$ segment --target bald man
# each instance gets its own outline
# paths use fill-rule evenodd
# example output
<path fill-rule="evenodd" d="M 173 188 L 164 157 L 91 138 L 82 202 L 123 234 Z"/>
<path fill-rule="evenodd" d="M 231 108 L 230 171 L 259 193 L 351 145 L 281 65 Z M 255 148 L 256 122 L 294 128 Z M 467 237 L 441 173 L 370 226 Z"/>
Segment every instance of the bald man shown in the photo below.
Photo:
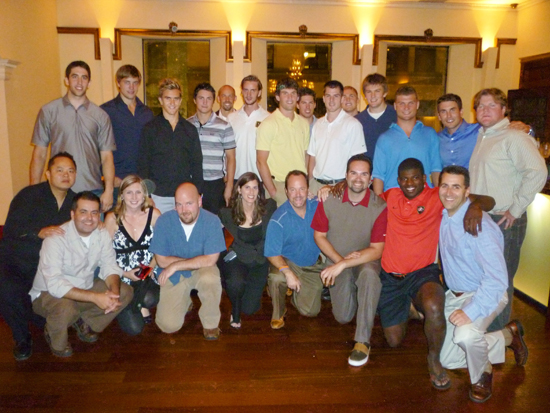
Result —
<path fill-rule="evenodd" d="M 216 115 L 226 121 L 228 121 L 228 117 L 231 113 L 235 112 L 234 105 L 237 99 L 235 90 L 232 86 L 228 85 L 224 85 L 219 89 L 217 98 L 220 108 L 216 113 Z"/>
<path fill-rule="evenodd" d="M 162 271 L 159 276 L 160 298 L 156 314 L 156 324 L 164 333 L 174 333 L 182 328 L 186 313 L 191 303 L 190 293 L 193 288 L 197 290 L 201 305 L 198 315 L 203 327 L 203 333 L 206 340 L 215 340 L 219 339 L 220 304 L 222 288 L 219 271 L 216 264 L 220 252 L 226 249 L 221 223 L 217 216 L 201 208 L 202 202 L 196 187 L 190 183 L 180 184 L 175 193 L 175 209 L 167 212 L 158 218 L 155 227 L 155 235 L 151 243 L 150 249 L 155 255 L 158 264 Z"/>

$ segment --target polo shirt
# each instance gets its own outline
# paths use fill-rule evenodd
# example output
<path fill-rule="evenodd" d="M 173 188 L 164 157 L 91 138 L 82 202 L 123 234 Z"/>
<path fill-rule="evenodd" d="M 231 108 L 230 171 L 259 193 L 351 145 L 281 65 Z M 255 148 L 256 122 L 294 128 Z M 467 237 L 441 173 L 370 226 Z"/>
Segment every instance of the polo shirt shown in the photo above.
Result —
<path fill-rule="evenodd" d="M 382 115 L 377 119 L 373 118 L 368 111 L 368 107 L 363 111 L 357 114 L 355 117 L 362 125 L 363 129 L 366 147 L 368 156 L 373 160 L 375 155 L 376 145 L 380 135 L 387 131 L 392 123 L 398 122 L 396 112 L 393 106 L 387 105 Z"/>
<path fill-rule="evenodd" d="M 388 131 L 381 135 L 376 145 L 376 156 L 374 161 L 372 177 L 384 181 L 384 190 L 397 187 L 398 167 L 401 162 L 408 158 L 415 158 L 422 162 L 426 175 L 442 171 L 439 149 L 439 139 L 437 134 L 433 128 L 425 126 L 419 121 L 417 121 L 409 138 L 402 128 L 395 123 L 391 125 Z M 434 186 L 430 181 L 429 186 Z"/>
<path fill-rule="evenodd" d="M 386 200 L 388 212 L 386 241 L 382 257 L 382 268 L 389 273 L 395 273 L 406 274 L 425 267 L 435 262 L 437 257 L 437 247 L 443 207 L 439 198 L 439 188 L 429 188 L 426 183 L 423 191 L 412 200 L 407 199 L 400 188 L 392 188 L 382 194 L 382 198 Z"/>
<path fill-rule="evenodd" d="M 279 109 L 277 109 L 262 122 L 257 131 L 256 150 L 269 151 L 269 156 L 267 162 L 271 174 L 277 182 L 284 182 L 287 174 L 293 170 L 298 170 L 307 173 L 305 162 L 306 151 L 309 143 L 309 123 L 303 118 L 295 113 L 292 121 L 281 113 Z"/>
<path fill-rule="evenodd" d="M 318 201 L 308 199 L 306 202 L 306 214 L 303 219 L 296 213 L 288 200 L 284 203 L 275 211 L 270 220 L 268 225 L 264 250 L 264 255 L 267 257 L 282 256 L 299 266 L 311 266 L 315 264 L 319 258 L 320 250 L 314 240 L 313 235 L 314 231 L 311 227 L 311 223 L 317 207 Z"/>
<path fill-rule="evenodd" d="M 269 112 L 260 106 L 249 115 L 245 112 L 244 106 L 237 111 L 230 114 L 228 120 L 233 129 L 236 145 L 236 162 L 235 179 L 237 179 L 243 174 L 247 172 L 253 172 L 260 177 L 256 161 L 256 137 L 258 128 L 264 119 L 270 115 Z"/>
<path fill-rule="evenodd" d="M 443 168 L 444 167 L 450 165 L 458 165 L 468 169 L 469 166 L 470 158 L 476 144 L 478 132 L 480 125 L 478 124 L 471 124 L 463 120 L 461 124 L 455 132 L 451 136 L 448 132 L 447 128 L 445 128 L 438 133 L 440 145 L 440 155 Z"/>
<path fill-rule="evenodd" d="M 100 151 L 116 151 L 116 146 L 110 119 L 106 112 L 87 99 L 77 110 L 70 102 L 67 95 L 43 106 L 38 115 L 35 125 L 31 143 L 37 146 L 47 147 L 51 144 L 50 157 L 62 151 L 70 153 L 74 158 L 78 171 L 75 182 L 72 188 L 74 192 L 103 189 Z"/>
<path fill-rule="evenodd" d="M 176 210 L 171 210 L 161 215 L 157 220 L 155 227 L 155 232 L 149 250 L 155 254 L 178 257 L 184 259 L 190 259 L 198 256 L 215 254 L 226 250 L 225 241 L 223 234 L 221 222 L 217 216 L 201 208 L 200 212 L 190 237 L 188 240 L 183 228 L 178 214 Z M 181 276 L 188 278 L 192 276 L 191 270 L 176 271 L 169 279 L 175 286 L 180 280 Z"/>
<path fill-rule="evenodd" d="M 226 121 L 222 119 L 213 112 L 205 124 L 201 124 L 196 114 L 187 119 L 188 121 L 196 127 L 198 132 L 202 150 L 203 160 L 203 176 L 205 181 L 210 181 L 224 178 L 224 156 L 226 150 L 234 149 L 236 145 L 231 125 Z"/>
<path fill-rule="evenodd" d="M 315 166 L 313 172 L 313 177 L 318 179 L 327 180 L 332 180 L 343 179 L 346 174 L 346 167 L 348 159 L 352 156 L 358 154 L 365 153 L 366 149 L 362 127 L 359 121 L 347 114 L 343 109 L 332 122 L 327 121 L 327 116 L 320 118 L 313 127 L 307 152 L 310 155 L 315 157 Z"/>
<path fill-rule="evenodd" d="M 137 173 L 137 165 L 139 144 L 142 132 L 144 126 L 154 118 L 152 110 L 142 103 L 140 99 L 136 97 L 136 105 L 134 114 L 132 114 L 128 107 L 119 94 L 115 98 L 99 106 L 108 114 L 112 124 L 117 150 L 113 153 L 115 169 L 115 175 L 122 179 L 128 175 Z"/>

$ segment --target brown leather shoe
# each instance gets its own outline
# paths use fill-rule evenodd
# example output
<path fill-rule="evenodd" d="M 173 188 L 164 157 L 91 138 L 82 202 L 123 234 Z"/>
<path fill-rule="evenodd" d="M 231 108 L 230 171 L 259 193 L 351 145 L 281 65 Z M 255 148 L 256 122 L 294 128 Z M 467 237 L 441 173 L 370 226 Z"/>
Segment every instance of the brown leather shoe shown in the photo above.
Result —
<path fill-rule="evenodd" d="M 81 341 L 89 343 L 95 343 L 98 339 L 98 334 L 92 331 L 90 327 L 80 317 L 72 326 L 76 329 L 78 337 Z"/>
<path fill-rule="evenodd" d="M 488 400 L 492 395 L 492 380 L 493 374 L 491 373 L 484 372 L 480 379 L 477 383 L 471 385 L 469 396 L 471 400 L 477 403 L 482 403 Z"/>
<path fill-rule="evenodd" d="M 523 339 L 524 334 L 524 330 L 522 325 L 519 320 L 513 320 L 505 326 L 511 333 L 513 337 L 511 344 L 507 347 L 513 350 L 517 366 L 523 366 L 526 364 L 528 357 L 528 349 Z"/>
<path fill-rule="evenodd" d="M 271 328 L 274 329 L 280 329 L 284 327 L 285 325 L 285 319 L 284 321 L 287 312 L 286 308 L 281 318 L 277 319 L 272 319 L 271 322 Z"/>
<path fill-rule="evenodd" d="M 219 338 L 220 334 L 220 330 L 219 328 L 216 328 L 212 329 L 203 329 L 203 334 L 205 339 L 211 341 L 216 340 Z"/>
<path fill-rule="evenodd" d="M 63 350 L 57 350 L 53 348 L 51 343 L 51 339 L 48 332 L 47 327 L 44 328 L 44 333 L 45 339 L 50 348 L 51 351 L 54 356 L 60 357 L 64 358 L 72 356 L 73 352 L 72 348 L 69 342 Z"/>

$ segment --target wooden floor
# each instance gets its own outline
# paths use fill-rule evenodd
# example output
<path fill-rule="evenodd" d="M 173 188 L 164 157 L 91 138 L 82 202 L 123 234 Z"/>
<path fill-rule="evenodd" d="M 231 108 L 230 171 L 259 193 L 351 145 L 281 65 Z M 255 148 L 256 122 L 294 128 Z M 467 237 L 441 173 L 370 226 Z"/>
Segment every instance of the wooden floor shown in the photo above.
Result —
<path fill-rule="evenodd" d="M 353 345 L 354 324 L 342 326 L 334 322 L 329 303 L 324 302 L 320 316 L 312 320 L 298 315 L 294 308 L 289 307 L 286 327 L 276 332 L 269 327 L 271 305 L 268 297 L 264 297 L 262 310 L 256 315 L 244 318 L 242 330 L 232 330 L 228 324 L 229 303 L 225 295 L 222 301 L 222 336 L 218 342 L 205 342 L 197 313 L 198 301 L 195 296 L 195 310 L 187 316 L 186 323 L 179 333 L 171 335 L 162 334 L 155 325 L 149 325 L 140 337 L 129 337 L 123 334 L 116 323 L 109 327 L 95 344 L 81 343 L 72 329 L 69 336 L 76 354 L 68 359 L 59 359 L 51 355 L 40 330 L 33 330 L 35 342 L 33 357 L 23 363 L 13 360 L 11 334 L 4 321 L 0 319 L 0 411 L 19 412 L 220 412 L 450 412 L 550 412 L 550 330 L 546 328 L 544 315 L 516 298 L 513 313 L 523 321 L 530 353 L 527 365 L 523 368 L 515 366 L 512 353 L 508 349 L 506 363 L 495 367 L 493 398 L 481 406 L 468 400 L 468 376 L 465 370 L 451 372 L 452 388 L 442 393 L 432 388 L 428 379 L 426 360 L 426 344 L 419 321 L 411 321 L 408 337 L 400 349 L 391 349 L 385 344 L 378 319 L 373 333 L 371 357 L 367 365 L 361 368 L 348 367 L 347 358 Z"/>

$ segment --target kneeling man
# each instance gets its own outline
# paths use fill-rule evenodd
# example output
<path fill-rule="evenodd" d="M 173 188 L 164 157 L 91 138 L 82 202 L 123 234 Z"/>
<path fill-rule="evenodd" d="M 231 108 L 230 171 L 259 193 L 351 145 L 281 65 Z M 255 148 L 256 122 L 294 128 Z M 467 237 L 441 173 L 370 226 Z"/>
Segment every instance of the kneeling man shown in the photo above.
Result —
<path fill-rule="evenodd" d="M 95 342 L 98 338 L 96 333 L 104 330 L 108 325 L 129 303 L 134 295 L 130 286 L 120 282 L 122 271 L 117 264 L 111 237 L 106 229 L 98 229 L 100 213 L 100 199 L 90 191 L 84 191 L 74 196 L 71 212 L 71 220 L 60 227 L 63 233 L 46 237 L 41 248 L 38 270 L 30 293 L 33 304 L 33 311 L 46 318 L 45 337 L 53 354 L 59 357 L 68 357 L 72 355 L 72 349 L 68 340 L 68 326 L 74 327 L 80 340 L 86 342 Z M 94 271 L 99 267 L 99 278 L 94 279 Z"/>
<path fill-rule="evenodd" d="M 219 270 L 216 264 L 220 252 L 226 249 L 221 222 L 217 216 L 201 208 L 202 200 L 196 187 L 190 183 L 182 183 L 175 192 L 175 210 L 168 211 L 158 218 L 150 248 L 155 255 L 158 264 L 163 270 L 159 276 L 160 298 L 156 314 L 156 324 L 164 333 L 174 333 L 182 328 L 186 313 L 192 303 L 190 294 L 193 289 L 197 290 L 201 305 L 198 315 L 202 323 L 204 337 L 208 340 L 215 340 L 219 338 L 220 304 L 222 289 Z"/>
<path fill-rule="evenodd" d="M 492 396 L 492 364 L 505 362 L 505 345 L 514 351 L 516 363 L 521 366 L 526 363 L 528 354 L 527 348 L 523 340 L 523 327 L 518 320 L 512 321 L 502 330 L 490 333 L 486 332 L 489 325 L 504 309 L 508 301 L 507 291 L 508 281 L 506 265 L 503 254 L 504 242 L 501 230 L 487 213 L 483 213 L 482 226 L 483 230 L 475 237 L 464 231 L 463 220 L 470 203 L 469 198 L 469 171 L 461 166 L 447 166 L 442 170 L 439 192 L 439 196 L 445 209 L 440 229 L 439 245 L 444 268 L 445 281 L 449 289 L 446 293 L 445 302 L 445 316 L 447 324 L 447 331 L 440 357 L 443 366 L 452 369 L 468 367 L 471 382 L 470 399 L 481 404 Z"/>

